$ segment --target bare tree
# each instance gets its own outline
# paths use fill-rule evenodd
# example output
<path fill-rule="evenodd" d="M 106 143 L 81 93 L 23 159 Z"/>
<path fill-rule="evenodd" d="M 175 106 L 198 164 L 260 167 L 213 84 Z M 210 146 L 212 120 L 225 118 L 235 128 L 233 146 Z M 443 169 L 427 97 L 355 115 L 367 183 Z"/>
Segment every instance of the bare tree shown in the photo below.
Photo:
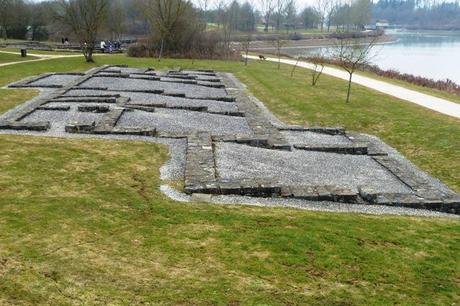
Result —
<path fill-rule="evenodd" d="M 165 44 L 169 42 L 173 42 L 174 34 L 175 36 L 174 30 L 179 22 L 181 17 L 184 15 L 187 5 L 186 1 L 180 0 L 144 0 L 143 3 L 144 13 L 149 21 L 152 34 L 158 35 L 160 42 L 160 49 L 158 57 L 158 61 L 161 61 L 162 55 L 165 48 Z"/>
<path fill-rule="evenodd" d="M 11 7 L 12 1 L 10 0 L 0 0 L 0 31 L 5 41 L 7 38 L 7 29 L 9 26 L 11 22 Z"/>
<path fill-rule="evenodd" d="M 93 53 L 95 48 L 97 36 L 105 21 L 108 7 L 108 0 L 59 0 L 60 7 L 56 13 L 56 18 L 74 34 L 81 44 L 83 53 L 87 62 L 94 62 L 93 57 Z"/>
<path fill-rule="evenodd" d="M 248 62 L 248 55 L 252 38 L 251 35 L 247 35 L 243 41 L 241 43 L 242 50 L 244 51 L 245 55 L 245 66 L 247 66 Z"/>
<path fill-rule="evenodd" d="M 281 52 L 283 47 L 285 46 L 287 42 L 284 39 L 283 41 L 281 35 L 276 35 L 276 37 L 272 42 L 272 43 L 276 50 L 278 59 L 278 69 L 280 69 L 281 61 Z"/>
<path fill-rule="evenodd" d="M 312 81 L 311 83 L 313 87 L 314 86 L 316 85 L 319 79 L 322 74 L 323 70 L 325 66 L 325 58 L 322 56 L 317 56 L 308 59 L 310 63 L 312 63 L 314 67 L 309 71 L 311 71 Z"/>
<path fill-rule="evenodd" d="M 324 25 L 328 8 L 330 4 L 331 0 L 316 0 L 316 3 L 315 8 L 320 18 L 320 27 L 322 33 L 323 31 Z"/>
<path fill-rule="evenodd" d="M 312 78 L 312 83 L 311 81 L 312 87 L 316 85 L 319 79 L 322 74 L 326 61 L 324 57 L 322 56 L 313 57 L 305 58 L 307 57 L 298 56 L 296 62 L 291 71 L 291 77 L 293 77 L 295 70 L 297 67 L 299 62 L 302 61 L 307 61 L 313 64 L 314 68 L 310 70 Z"/>
<path fill-rule="evenodd" d="M 106 29 L 110 32 L 112 40 L 119 40 L 122 33 L 125 29 L 126 25 L 126 14 L 122 4 L 120 0 L 112 0 L 109 7 L 108 12 L 108 16 L 106 24 Z"/>
<path fill-rule="evenodd" d="M 355 71 L 361 67 L 365 65 L 370 63 L 371 59 L 376 55 L 371 53 L 372 48 L 376 45 L 378 40 L 378 36 L 369 38 L 366 42 L 358 39 L 338 39 L 335 45 L 332 49 L 332 58 L 337 61 L 340 67 L 347 71 L 349 75 L 346 102 L 348 103 L 350 99 L 351 88 L 352 82 L 352 77 Z"/>
<path fill-rule="evenodd" d="M 209 0 L 198 0 L 197 2 L 201 11 L 202 15 L 202 18 L 205 23 L 206 27 L 207 26 L 206 19 L 206 17 L 209 5 Z"/>
<path fill-rule="evenodd" d="M 281 18 L 283 17 L 284 13 L 285 10 L 288 3 L 288 0 L 275 0 L 274 11 L 276 13 L 275 18 L 276 16 L 276 29 L 279 31 L 281 27 Z"/>
<path fill-rule="evenodd" d="M 274 9 L 274 0 L 259 0 L 261 9 L 261 13 L 264 19 L 264 31 L 267 32 L 268 32 L 268 30 L 270 19 Z"/>

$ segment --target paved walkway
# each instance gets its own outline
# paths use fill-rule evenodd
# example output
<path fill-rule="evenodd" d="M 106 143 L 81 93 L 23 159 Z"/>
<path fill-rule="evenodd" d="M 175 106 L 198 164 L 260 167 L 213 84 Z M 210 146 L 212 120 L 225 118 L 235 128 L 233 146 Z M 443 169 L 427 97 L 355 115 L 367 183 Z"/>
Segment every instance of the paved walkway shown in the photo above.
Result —
<path fill-rule="evenodd" d="M 408 101 L 452 117 L 460 118 L 460 104 L 419 92 L 386 82 L 355 74 L 353 77 L 352 82 L 375 90 L 395 97 L 403 100 Z M 348 73 L 339 69 L 329 67 L 325 67 L 322 73 L 329 75 L 348 81 Z M 303 68 L 314 69 L 314 67 L 311 63 L 299 61 L 298 66 Z M 281 59 L 281 63 L 291 65 L 296 65 L 296 60 L 285 59 Z M 273 61 L 278 62 L 277 58 L 266 57 L 268 61 Z M 259 56 L 247 56 L 251 59 L 259 59 Z"/>

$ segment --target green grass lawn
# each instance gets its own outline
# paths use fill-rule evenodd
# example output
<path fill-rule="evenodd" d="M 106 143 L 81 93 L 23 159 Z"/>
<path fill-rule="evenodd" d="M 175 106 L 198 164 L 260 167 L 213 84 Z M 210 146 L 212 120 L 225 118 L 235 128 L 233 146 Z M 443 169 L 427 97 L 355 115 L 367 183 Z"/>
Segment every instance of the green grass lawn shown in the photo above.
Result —
<path fill-rule="evenodd" d="M 27 49 L 28 54 L 50 55 L 72 55 L 80 53 L 78 51 L 66 50 L 64 50 L 66 49 L 53 51 L 41 50 Z M 16 48 L 0 48 L 0 51 L 16 52 L 20 53 L 20 49 Z"/>
<path fill-rule="evenodd" d="M 162 146 L 136 142 L 56 139 L 13 136 L 0 136 L 2 151 L 0 158 L 0 214 L 0 302 L 6 304 L 140 304 L 144 303 L 191 304 L 323 304 L 327 305 L 378 304 L 452 304 L 460 300 L 459 282 L 460 222 L 452 220 L 369 216 L 362 215 L 306 212 L 292 209 L 271 209 L 176 203 L 168 199 L 159 192 L 158 168 L 167 160 L 167 150 Z"/>
<path fill-rule="evenodd" d="M 26 61 L 34 59 L 36 59 L 36 57 L 31 56 L 25 57 L 21 57 L 20 54 L 16 55 L 15 54 L 3 53 L 0 52 L 0 64 L 12 62 Z M 1 48 L 0 50 L 1 52 Z"/>
<path fill-rule="evenodd" d="M 0 304 L 87 305 L 170 304 L 257 304 L 266 305 L 289 304 L 356 305 L 422 304 L 449 305 L 460 303 L 460 222 L 456 220 L 308 212 L 294 209 L 272 209 L 177 203 L 165 197 L 160 191 L 159 167 L 169 158 L 165 146 L 136 142 L 63 139 L 0 135 Z M 289 67 L 283 66 L 280 72 L 273 63 L 250 63 L 248 67 L 236 62 L 176 60 L 133 59 L 117 56 L 96 57 L 98 63 L 125 63 L 133 66 L 211 68 L 233 72 L 273 111 L 286 121 L 311 125 L 341 125 L 350 129 L 379 135 L 423 168 L 459 191 L 460 162 L 455 154 L 460 148 L 460 122 L 414 105 L 356 86 L 349 106 L 344 104 L 346 82 L 323 76 L 315 89 L 308 85 L 308 72 L 301 70 L 291 80 Z M 93 67 L 79 58 L 69 58 L 4 67 L 0 71 L 0 86 L 27 76 L 52 71 L 81 71 Z M 30 98 L 35 91 L 0 89 L 0 112 Z"/>

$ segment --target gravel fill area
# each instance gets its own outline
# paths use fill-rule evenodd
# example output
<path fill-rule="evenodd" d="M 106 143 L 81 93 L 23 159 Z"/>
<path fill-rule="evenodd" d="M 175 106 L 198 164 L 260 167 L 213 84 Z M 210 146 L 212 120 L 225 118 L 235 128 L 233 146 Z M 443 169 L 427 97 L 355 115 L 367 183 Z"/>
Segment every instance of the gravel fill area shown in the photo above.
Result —
<path fill-rule="evenodd" d="M 52 75 L 34 82 L 30 83 L 29 86 L 38 86 L 36 87 L 45 86 L 63 86 L 81 77 L 81 75 L 70 75 L 61 74 L 57 75 Z"/>
<path fill-rule="evenodd" d="M 161 104 L 166 103 L 167 107 L 199 106 L 208 107 L 208 111 L 213 112 L 234 112 L 238 111 L 236 103 L 230 102 L 224 102 L 212 100 L 188 99 L 186 98 L 174 97 L 156 94 L 147 93 L 129 92 L 103 91 L 99 90 L 70 90 L 63 96 L 74 96 L 97 95 L 118 94 L 121 96 L 131 98 L 129 104 Z"/>
<path fill-rule="evenodd" d="M 127 74 L 136 73 L 145 73 L 149 70 L 146 68 L 138 68 L 120 67 L 110 67 L 102 71 L 105 72 L 120 72 L 123 74 L 129 73 Z"/>
<path fill-rule="evenodd" d="M 404 170 L 405 171 L 415 177 L 420 177 L 430 182 L 430 184 L 440 191 L 446 193 L 452 193 L 452 191 L 444 184 L 439 180 L 429 175 L 425 172 L 420 169 L 414 164 L 395 149 L 387 144 L 377 137 L 372 135 L 354 133 L 353 136 L 356 141 L 364 142 L 368 142 L 379 148 L 383 151 L 387 153 L 390 157 L 394 158 L 399 161 Z"/>
<path fill-rule="evenodd" d="M 227 96 L 225 89 L 207 87 L 194 85 L 146 80 L 124 78 L 102 77 L 94 77 L 79 85 L 81 87 L 99 87 L 106 88 L 109 90 L 163 90 L 167 93 L 182 93 L 186 95 L 186 97 L 209 98 Z"/>
<path fill-rule="evenodd" d="M 200 131 L 209 132 L 215 135 L 233 135 L 238 133 L 245 134 L 253 134 L 247 123 L 246 119 L 241 117 L 235 117 L 181 110 L 177 110 L 157 108 L 154 113 L 135 110 L 131 112 L 125 112 L 117 123 L 117 127 L 125 128 L 130 127 L 155 128 L 159 131 L 168 132 L 187 133 Z"/>
<path fill-rule="evenodd" d="M 69 122 L 76 121 L 91 121 L 95 120 L 96 124 L 100 121 L 104 114 L 102 113 L 79 112 L 74 109 L 69 110 L 71 111 L 42 110 L 37 110 L 32 113 L 20 121 L 24 122 L 49 121 L 53 129 L 56 129 L 64 131 L 65 127 Z"/>
<path fill-rule="evenodd" d="M 234 180 L 257 178 L 262 178 L 277 182 L 282 185 L 333 185 L 357 190 L 358 186 L 365 185 L 384 192 L 393 193 L 411 193 L 410 189 L 368 156 L 350 155 L 297 150 L 289 151 L 283 151 L 271 150 L 232 143 L 221 143 L 216 144 L 216 159 L 217 171 L 220 178 Z"/>
<path fill-rule="evenodd" d="M 355 204 L 350 204 L 324 201 L 320 202 L 286 198 L 258 198 L 243 196 L 214 196 L 210 202 L 213 203 L 227 205 L 245 205 L 261 207 L 280 208 L 292 208 L 313 211 L 324 212 L 347 213 L 357 213 L 375 215 L 390 215 L 407 216 L 430 217 L 438 217 L 456 219 L 460 219 L 459 215 L 445 213 L 427 210 L 377 205 Z M 176 192 L 170 196 L 175 197 L 179 197 Z M 161 190 L 169 195 L 170 197 L 169 190 Z"/>
<path fill-rule="evenodd" d="M 307 131 L 279 131 L 286 139 L 290 143 L 295 144 L 318 145 L 343 145 L 352 144 L 352 141 L 345 136 L 341 135 L 330 135 L 318 133 Z"/>

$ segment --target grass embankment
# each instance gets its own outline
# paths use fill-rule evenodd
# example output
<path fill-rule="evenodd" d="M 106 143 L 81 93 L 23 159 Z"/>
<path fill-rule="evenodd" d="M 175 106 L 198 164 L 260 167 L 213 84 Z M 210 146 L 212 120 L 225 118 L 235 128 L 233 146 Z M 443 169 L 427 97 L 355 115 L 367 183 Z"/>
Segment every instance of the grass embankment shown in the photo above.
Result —
<path fill-rule="evenodd" d="M 299 210 L 176 204 L 159 192 L 158 168 L 168 157 L 163 146 L 134 142 L 56 139 L 12 136 L 0 136 L 2 151 L 0 158 L 0 216 L 0 301 L 6 304 L 133 304 L 149 303 L 188 304 L 238 303 L 255 304 L 390 304 L 394 302 L 406 304 L 450 304 L 460 300 L 458 278 L 460 273 L 458 263 L 460 222 L 456 221 L 304 212 Z"/>
<path fill-rule="evenodd" d="M 460 250 L 460 222 L 454 220 L 372 216 L 352 214 L 315 213 L 289 209 L 270 209 L 196 204 L 190 205 L 174 203 L 159 192 L 159 167 L 167 160 L 167 152 L 164 146 L 137 142 L 86 140 L 71 140 L 2 135 L 0 139 L 0 269 L 0 304 L 139 304 L 143 303 L 192 304 L 420 304 L 454 304 L 460 302 L 460 267 L 457 254 Z M 443 166 L 444 179 L 454 185 L 459 161 L 449 151 L 458 148 L 458 122 L 420 108 L 362 88 L 355 87 L 352 104 L 343 105 L 345 83 L 325 76 L 314 90 L 307 83 L 306 76 L 299 73 L 293 79 L 289 78 L 289 66 L 278 72 L 271 63 L 252 63 L 246 68 L 240 63 L 200 61 L 193 66 L 231 71 L 247 83 L 252 91 L 283 118 L 293 122 L 345 126 L 358 130 L 376 133 L 402 147 L 409 145 L 408 155 L 415 159 L 439 154 L 441 158 L 431 161 Z M 91 67 L 80 59 L 70 58 L 17 65 L 0 73 L 0 84 L 47 71 L 85 70 Z M 114 56 L 97 58 L 98 63 L 126 63 L 133 66 L 192 67 L 191 62 L 167 60 L 158 65 L 157 61 Z M 429 142 L 435 137 L 441 150 Z M 12 98 L 18 103 L 27 96 Z"/>
<path fill-rule="evenodd" d="M 380 76 L 374 73 L 366 71 L 359 71 L 354 74 L 380 80 L 386 82 L 423 93 L 447 100 L 456 103 L 460 103 L 460 96 L 452 93 L 450 93 L 436 89 L 413 84 L 403 80 L 396 79 Z M 260 54 L 264 54 L 268 57 L 278 57 L 273 53 L 268 53 L 265 51 L 261 52 L 257 52 L 253 51 L 248 54 L 256 56 Z M 280 56 L 284 59 L 295 60 L 295 58 L 291 56 Z M 334 68 L 341 69 L 340 67 L 328 64 L 326 66 Z M 301 67 L 296 69 L 302 69 Z"/>

